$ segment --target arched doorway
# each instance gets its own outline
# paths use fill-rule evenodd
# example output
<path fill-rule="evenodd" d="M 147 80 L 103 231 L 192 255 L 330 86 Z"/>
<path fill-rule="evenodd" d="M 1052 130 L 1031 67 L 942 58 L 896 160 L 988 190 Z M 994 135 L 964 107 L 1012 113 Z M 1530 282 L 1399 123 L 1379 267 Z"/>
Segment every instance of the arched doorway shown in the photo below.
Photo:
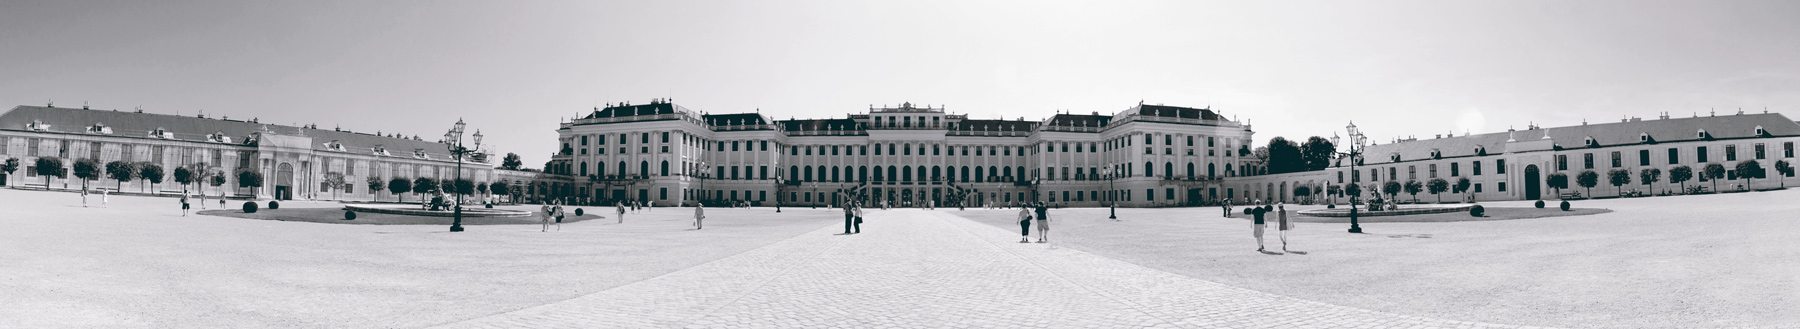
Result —
<path fill-rule="evenodd" d="M 1528 165 L 1525 170 L 1525 178 L 1524 182 L 1525 188 L 1525 200 L 1539 200 L 1540 198 L 1539 174 L 1540 174 L 1538 167 L 1534 165 Z"/>
<path fill-rule="evenodd" d="M 293 189 L 293 168 L 291 164 L 283 162 L 279 165 L 275 181 L 275 193 L 273 197 L 278 200 L 291 200 Z"/>

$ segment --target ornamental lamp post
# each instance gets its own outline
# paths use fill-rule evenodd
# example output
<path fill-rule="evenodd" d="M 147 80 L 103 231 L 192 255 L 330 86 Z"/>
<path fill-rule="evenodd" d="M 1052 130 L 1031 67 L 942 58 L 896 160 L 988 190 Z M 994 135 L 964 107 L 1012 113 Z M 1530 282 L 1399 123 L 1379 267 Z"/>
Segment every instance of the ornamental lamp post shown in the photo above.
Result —
<path fill-rule="evenodd" d="M 1109 180 L 1109 189 L 1111 189 L 1108 194 L 1109 208 L 1109 219 L 1113 219 L 1114 221 L 1118 221 L 1116 214 L 1116 205 L 1117 199 L 1116 183 L 1113 168 L 1108 167 L 1102 168 L 1102 172 L 1101 174 Z"/>
<path fill-rule="evenodd" d="M 1352 122 L 1346 127 L 1346 131 L 1350 144 L 1346 146 L 1348 152 L 1340 152 L 1339 154 L 1350 161 L 1350 168 L 1352 179 L 1351 184 L 1356 184 L 1358 173 L 1355 168 L 1361 157 L 1361 153 L 1365 150 L 1366 137 Z M 1348 233 L 1363 233 L 1358 221 L 1357 204 L 1357 194 L 1349 194 L 1350 219 L 1351 225 Z M 1340 138 L 1334 134 L 1332 141 L 1335 147 L 1341 139 Z M 1347 186 L 1344 190 L 1347 195 L 1349 193 Z"/>
<path fill-rule="evenodd" d="M 462 179 L 462 164 L 464 159 L 478 150 L 483 136 L 479 131 L 472 135 L 474 148 L 465 147 L 461 139 L 466 124 L 460 119 L 445 136 L 446 146 L 458 165 L 452 187 L 458 191 L 453 191 L 456 195 L 456 203 L 454 207 L 453 224 L 450 229 L 451 232 L 460 232 L 465 231 L 461 225 L 463 201 L 459 183 Z"/>
<path fill-rule="evenodd" d="M 782 174 L 778 172 L 775 176 L 776 189 L 775 190 L 777 198 L 775 205 L 776 212 L 781 213 L 782 193 L 781 195 L 782 188 L 780 188 L 786 184 L 782 179 Z"/>

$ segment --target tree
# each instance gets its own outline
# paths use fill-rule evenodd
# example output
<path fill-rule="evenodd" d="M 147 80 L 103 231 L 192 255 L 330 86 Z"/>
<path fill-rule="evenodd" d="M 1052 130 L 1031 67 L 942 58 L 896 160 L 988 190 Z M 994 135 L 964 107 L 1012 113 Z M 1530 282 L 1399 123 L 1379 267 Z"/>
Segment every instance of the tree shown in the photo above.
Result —
<path fill-rule="evenodd" d="M 1746 181 L 1745 187 L 1750 190 L 1754 190 L 1752 183 L 1752 179 L 1757 178 L 1764 178 L 1764 169 L 1757 160 L 1744 160 L 1736 164 L 1735 169 L 1739 177 L 1744 178 Z"/>
<path fill-rule="evenodd" d="M 420 194 L 431 193 L 438 190 L 439 185 L 435 179 L 423 177 L 415 179 L 412 183 L 412 192 Z"/>
<path fill-rule="evenodd" d="M 1416 195 L 1423 191 L 1423 184 L 1416 180 L 1410 180 L 1405 183 L 1404 188 L 1405 192 L 1409 193 L 1412 197 L 1414 202 L 1417 203 L 1418 201 Z"/>
<path fill-rule="evenodd" d="M 1722 164 L 1712 163 L 1704 167 L 1703 172 L 1703 178 L 1713 181 L 1714 192 L 1719 191 L 1717 187 L 1718 180 L 1724 178 L 1725 170 Z"/>
<path fill-rule="evenodd" d="M 447 194 L 452 193 L 457 193 L 456 182 L 453 180 L 448 179 L 439 181 L 440 186 L 437 190 Z"/>
<path fill-rule="evenodd" d="M 458 179 L 454 180 L 454 184 L 455 190 L 457 194 L 468 195 L 472 195 L 475 191 L 475 186 L 473 182 L 469 180 L 465 179 Z"/>
<path fill-rule="evenodd" d="M 334 199 L 338 199 L 339 191 L 349 185 L 342 173 L 334 172 L 327 172 L 324 176 L 324 178 L 321 182 L 329 189 L 331 190 Z"/>
<path fill-rule="evenodd" d="M 1554 173 L 1547 176 L 1546 183 L 1551 187 L 1557 189 L 1557 195 L 1561 196 L 1560 190 L 1568 188 L 1568 177 L 1565 173 Z"/>
<path fill-rule="evenodd" d="M 1454 193 L 1462 194 L 1468 192 L 1471 186 L 1471 181 L 1466 177 L 1460 177 L 1457 181 L 1453 186 Z M 1465 195 L 1465 199 L 1472 199 Z"/>
<path fill-rule="evenodd" d="M 1304 186 L 1295 186 L 1293 189 L 1293 193 L 1296 197 L 1296 198 L 1309 196 L 1311 192 L 1311 188 Z"/>
<path fill-rule="evenodd" d="M 210 184 L 216 188 L 223 186 L 228 181 L 221 169 L 212 169 L 214 170 L 209 170 L 207 175 L 210 180 Z M 220 188 L 221 194 L 220 198 L 224 199 L 226 195 L 224 190 Z"/>
<path fill-rule="evenodd" d="M 122 183 L 126 181 L 132 181 L 136 176 L 138 171 L 132 163 L 120 161 L 112 161 L 105 164 L 105 172 L 108 178 L 115 179 L 116 183 L 115 190 L 122 191 Z"/>
<path fill-rule="evenodd" d="M 1617 195 L 1622 195 L 1622 186 L 1631 183 L 1631 172 L 1626 169 L 1614 169 L 1609 171 L 1608 176 L 1608 183 L 1616 187 L 1615 188 Z"/>
<path fill-rule="evenodd" d="M 50 178 L 66 178 L 67 173 L 63 165 L 63 160 L 59 158 L 46 156 L 37 159 L 35 165 L 35 170 L 37 175 L 44 177 L 46 191 L 51 187 Z"/>
<path fill-rule="evenodd" d="M 193 171 L 186 166 L 178 166 L 173 172 L 173 178 L 176 183 L 182 186 L 182 195 L 187 195 L 187 187 L 195 181 Z"/>
<path fill-rule="evenodd" d="M 263 187 L 263 177 L 259 172 L 252 170 L 240 170 L 237 174 L 238 186 L 241 188 L 250 188 L 253 195 L 257 194 L 260 187 Z"/>
<path fill-rule="evenodd" d="M 151 190 L 155 191 L 155 185 L 160 183 L 164 180 L 165 176 L 164 170 L 160 164 L 146 162 L 138 165 L 140 177 L 151 183 Z M 140 191 L 142 192 L 142 186 L 140 186 Z"/>
<path fill-rule="evenodd" d="M 385 183 L 378 177 L 370 176 L 366 178 L 365 183 L 369 192 L 372 196 L 380 191 L 384 189 Z"/>
<path fill-rule="evenodd" d="M 387 190 L 397 197 L 397 202 L 403 202 L 403 194 L 412 191 L 413 187 L 412 181 L 402 178 L 394 178 L 387 183 Z"/>
<path fill-rule="evenodd" d="M 1303 154 L 1299 145 L 1282 137 L 1275 137 L 1269 141 L 1266 147 L 1267 157 L 1266 165 L 1269 174 L 1275 174 L 1305 171 L 1308 164 L 1303 157 Z"/>
<path fill-rule="evenodd" d="M 485 194 L 489 193 L 489 184 L 484 182 L 475 184 L 475 192 Z"/>
<path fill-rule="evenodd" d="M 508 152 L 504 157 L 501 166 L 502 169 L 513 170 L 519 170 L 522 165 L 522 161 L 520 157 L 515 153 Z"/>
<path fill-rule="evenodd" d="M 1393 199 L 1397 198 L 1397 194 L 1402 190 L 1402 184 L 1397 181 L 1388 181 L 1383 184 L 1382 188 L 1382 192 L 1389 195 L 1389 199 Z"/>
<path fill-rule="evenodd" d="M 1681 188 L 1681 192 L 1686 193 L 1685 182 L 1690 180 L 1694 177 L 1694 173 L 1691 167 L 1683 165 L 1670 169 L 1669 174 L 1670 182 L 1680 184 Z"/>
<path fill-rule="evenodd" d="M 1654 168 L 1641 169 L 1639 179 L 1643 184 L 1651 186 L 1649 187 L 1654 193 L 1654 183 L 1660 181 L 1660 177 L 1662 173 L 1660 169 Z"/>
<path fill-rule="evenodd" d="M 1301 157 L 1302 161 L 1305 165 L 1303 170 L 1310 171 L 1322 170 L 1330 166 L 1331 159 L 1335 154 L 1335 146 L 1327 139 L 1317 136 L 1311 136 L 1301 147 Z"/>
<path fill-rule="evenodd" d="M 6 173 L 5 177 L 6 176 L 10 176 L 16 172 L 20 165 L 19 159 L 10 157 L 0 164 L 0 172 Z"/>
<path fill-rule="evenodd" d="M 1598 174 L 1591 170 L 1585 170 L 1577 175 L 1577 184 L 1585 189 L 1589 199 L 1593 196 L 1590 189 L 1598 184 Z"/>
<path fill-rule="evenodd" d="M 102 167 L 98 160 L 90 158 L 76 160 L 73 166 L 75 177 L 82 179 L 82 189 L 86 190 L 88 187 L 87 181 L 94 180 L 100 179 Z"/>
<path fill-rule="evenodd" d="M 1774 166 L 1780 177 L 1781 187 L 1785 189 L 1785 177 L 1793 175 L 1795 171 L 1793 166 L 1786 160 L 1777 160 Z M 16 168 L 16 160 L 9 160 L 9 164 Z M 12 171 L 6 170 L 10 173 Z"/>
<path fill-rule="evenodd" d="M 1354 197 L 1355 196 L 1360 196 L 1362 193 L 1362 189 L 1359 183 L 1352 183 L 1345 186 L 1343 192 L 1348 196 Z M 1352 200 L 1352 206 L 1354 203 Z"/>
<path fill-rule="evenodd" d="M 495 182 L 490 184 L 489 188 L 493 193 L 506 195 L 510 195 L 511 191 L 510 187 L 507 183 L 503 182 Z"/>
<path fill-rule="evenodd" d="M 1429 193 L 1437 196 L 1437 202 L 1442 204 L 1440 192 L 1441 193 L 1449 190 L 1450 186 L 1449 182 L 1441 178 L 1432 178 L 1427 183 L 1427 189 Z"/>

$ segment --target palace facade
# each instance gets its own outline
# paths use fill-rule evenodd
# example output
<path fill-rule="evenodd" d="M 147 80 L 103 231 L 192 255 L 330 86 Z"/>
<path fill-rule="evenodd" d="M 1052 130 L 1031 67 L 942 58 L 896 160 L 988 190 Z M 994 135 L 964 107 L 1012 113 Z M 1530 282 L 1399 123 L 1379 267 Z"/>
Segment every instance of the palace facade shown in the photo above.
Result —
<path fill-rule="evenodd" d="M 221 173 L 228 181 L 216 187 L 208 182 L 189 187 L 189 191 L 236 197 L 287 200 L 297 198 L 392 201 L 399 197 L 382 189 L 369 189 L 369 177 L 385 182 L 394 178 L 450 180 L 456 177 L 457 161 L 448 153 L 447 144 L 394 134 L 377 134 L 269 124 L 223 117 L 189 116 L 40 106 L 18 106 L 0 115 L 0 159 L 19 159 L 21 168 L 10 174 L 0 171 L 0 184 L 18 187 L 78 190 L 83 183 L 73 176 L 74 161 L 86 158 L 97 159 L 102 165 L 114 161 L 158 164 L 168 176 L 159 185 L 138 178 L 121 185 L 103 175 L 100 179 L 87 182 L 91 188 L 117 188 L 125 192 L 182 193 L 183 187 L 172 179 L 175 168 L 203 164 L 207 171 Z M 479 185 L 496 179 L 490 156 L 482 154 L 463 161 L 461 177 Z M 42 157 L 58 157 L 69 174 L 67 178 L 46 179 L 37 175 L 36 161 Z M 259 172 L 264 179 L 262 188 L 240 187 L 238 172 Z M 335 189 L 326 180 L 341 174 L 346 186 Z M 406 201 L 416 201 L 415 196 L 403 195 Z"/>
<path fill-rule="evenodd" d="M 840 118 L 775 120 L 759 113 L 703 114 L 659 99 L 648 104 L 610 105 L 559 126 L 559 148 L 545 172 L 571 178 L 563 181 L 540 182 L 555 194 L 601 200 L 646 200 L 658 205 L 690 204 L 695 201 L 742 201 L 765 205 L 833 205 L 850 196 L 869 203 L 948 206 L 960 201 L 969 206 L 1039 201 L 1071 206 L 1098 206 L 1116 202 L 1122 206 L 1198 204 L 1234 195 L 1223 183 L 1257 161 L 1244 159 L 1253 133 L 1249 126 L 1222 117 L 1212 109 L 1140 104 L 1114 113 L 1056 114 L 1042 120 L 977 119 L 946 112 L 944 108 L 903 103 L 893 107 L 874 107 Z"/>

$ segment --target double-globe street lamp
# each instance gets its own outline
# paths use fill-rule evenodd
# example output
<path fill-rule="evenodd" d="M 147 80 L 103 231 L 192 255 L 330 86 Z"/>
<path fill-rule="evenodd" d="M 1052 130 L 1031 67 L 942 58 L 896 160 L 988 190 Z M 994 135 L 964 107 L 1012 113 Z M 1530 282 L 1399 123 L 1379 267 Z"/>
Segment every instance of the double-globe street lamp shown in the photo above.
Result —
<path fill-rule="evenodd" d="M 463 200 L 460 185 L 462 179 L 462 163 L 467 156 L 478 152 L 483 135 L 478 131 L 472 135 L 474 147 L 465 147 L 462 141 L 465 124 L 461 118 L 452 129 L 445 134 L 445 142 L 449 151 L 457 163 L 456 181 L 451 184 L 456 195 L 456 203 L 454 207 L 454 217 L 453 224 L 450 229 L 451 232 L 460 232 L 464 230 L 461 225 Z"/>
<path fill-rule="evenodd" d="M 1101 168 L 1101 175 L 1109 180 L 1109 191 L 1108 195 L 1109 207 L 1109 218 L 1117 222 L 1116 211 L 1117 193 L 1116 186 L 1116 182 L 1114 174 L 1114 169 L 1110 167 Z"/>
<path fill-rule="evenodd" d="M 1352 181 L 1343 191 L 1350 196 L 1350 218 L 1351 226 L 1347 232 L 1352 233 L 1363 233 L 1358 223 L 1357 206 L 1357 195 L 1361 193 L 1350 194 L 1349 186 L 1357 186 L 1358 174 L 1355 167 L 1361 158 L 1367 139 L 1352 122 L 1347 127 L 1347 136 L 1351 145 L 1346 145 L 1347 151 L 1336 153 L 1350 162 L 1350 169 Z M 1335 145 L 1339 145 L 1340 137 L 1334 134 L 1331 142 Z"/>

